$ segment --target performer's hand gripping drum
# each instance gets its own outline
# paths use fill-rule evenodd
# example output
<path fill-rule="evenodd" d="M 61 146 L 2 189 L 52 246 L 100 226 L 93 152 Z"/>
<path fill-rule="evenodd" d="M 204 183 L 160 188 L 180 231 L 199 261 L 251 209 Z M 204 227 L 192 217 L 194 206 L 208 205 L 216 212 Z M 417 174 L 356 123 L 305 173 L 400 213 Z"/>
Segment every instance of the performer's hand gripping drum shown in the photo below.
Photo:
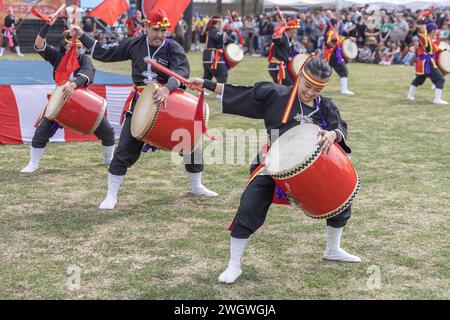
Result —
<path fill-rule="evenodd" d="M 131 123 L 131 132 L 134 137 L 151 145 L 166 150 L 171 151 L 177 148 L 176 151 L 182 154 L 189 154 L 194 150 L 200 141 L 202 134 L 202 124 L 194 121 L 198 99 L 197 97 L 181 90 L 175 90 L 171 92 L 167 99 L 165 108 L 161 105 L 154 104 L 153 95 L 160 85 L 154 82 L 147 85 L 140 95 L 135 107 Z M 209 109 L 208 105 L 205 101 L 203 110 L 205 121 L 208 122 Z"/>
<path fill-rule="evenodd" d="M 358 175 L 350 160 L 343 150 L 335 143 L 327 153 L 321 152 L 321 147 L 318 143 L 320 128 L 314 124 L 296 125 L 272 143 L 265 161 L 267 171 L 273 178 L 275 182 L 287 195 L 288 199 L 302 209 L 306 215 L 318 219 L 329 218 L 340 214 L 351 204 L 359 189 L 359 180 Z"/>
<path fill-rule="evenodd" d="M 97 129 L 105 114 L 107 104 L 105 99 L 93 92 L 85 89 L 78 89 L 74 90 L 72 97 L 66 101 L 63 99 L 63 90 L 69 83 L 68 81 L 66 84 L 56 87 L 50 97 L 44 113 L 47 118 L 58 123 L 64 127 L 85 135 L 91 134 Z"/>

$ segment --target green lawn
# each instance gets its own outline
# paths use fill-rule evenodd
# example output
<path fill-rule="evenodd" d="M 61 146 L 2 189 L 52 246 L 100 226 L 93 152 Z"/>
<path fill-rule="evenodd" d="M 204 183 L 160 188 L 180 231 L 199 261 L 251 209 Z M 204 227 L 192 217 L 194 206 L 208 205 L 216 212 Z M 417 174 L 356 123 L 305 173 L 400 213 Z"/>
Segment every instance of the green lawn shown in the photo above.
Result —
<path fill-rule="evenodd" d="M 349 142 L 353 148 L 352 160 L 361 177 L 361 190 L 353 205 L 353 216 L 344 232 L 342 247 L 362 258 L 361 264 L 326 263 L 321 259 L 325 243 L 325 222 L 311 219 L 293 207 L 273 206 L 264 225 L 251 239 L 245 257 L 242 277 L 232 286 L 218 284 L 217 278 L 227 264 L 229 235 L 227 228 L 236 211 L 247 177 L 248 165 L 208 165 L 204 175 L 205 185 L 220 193 L 220 198 L 208 199 L 192 197 L 187 194 L 188 182 L 183 166 L 172 164 L 170 154 L 162 151 L 145 154 L 129 172 L 119 194 L 119 203 L 115 211 L 100 211 L 97 207 L 106 193 L 107 167 L 99 165 L 102 159 L 101 145 L 96 142 L 50 144 L 42 158 L 39 171 L 32 175 L 20 175 L 19 170 L 28 163 L 29 146 L 0 146 L 0 298 L 99 299 L 414 299 L 450 299 L 450 257 L 448 217 L 450 211 L 450 106 L 431 105 L 433 94 L 430 81 L 418 89 L 414 103 L 404 100 L 415 69 L 409 67 L 350 64 L 350 89 L 357 93 L 353 98 L 338 95 L 338 78 L 335 74 L 323 94 L 334 99 L 349 127 Z M 248 57 L 230 73 L 229 82 L 245 84 L 269 79 L 266 59 Z M 217 100 L 209 97 L 208 102 L 212 111 L 209 127 L 214 129 L 237 128 L 263 128 L 262 122 L 220 114 Z M 69 290 L 67 270 L 72 265 L 78 266 L 82 277 L 79 289 Z M 95 64 L 100 70 L 128 73 L 130 63 Z M 199 53 L 190 53 L 191 75 L 202 76 L 201 57 Z M 381 284 L 376 288 L 367 285 L 374 268 L 381 272 Z M 26 59 L 37 59 L 37 55 L 27 55 Z M 448 88 L 443 97 L 450 101 Z"/>

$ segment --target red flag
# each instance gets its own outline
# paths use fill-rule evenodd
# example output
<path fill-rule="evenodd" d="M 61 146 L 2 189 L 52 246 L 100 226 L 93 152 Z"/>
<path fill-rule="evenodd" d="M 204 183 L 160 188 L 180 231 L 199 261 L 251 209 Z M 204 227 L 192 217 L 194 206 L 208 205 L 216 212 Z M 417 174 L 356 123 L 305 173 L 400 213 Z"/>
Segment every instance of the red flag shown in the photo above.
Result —
<path fill-rule="evenodd" d="M 126 0 L 105 0 L 92 10 L 88 15 L 92 17 L 94 16 L 106 22 L 109 26 L 113 26 L 113 25 L 117 20 L 123 12 L 130 10 L 130 8 Z"/>
<path fill-rule="evenodd" d="M 191 0 L 144 0 L 142 3 L 143 12 L 146 17 L 147 13 L 154 9 L 163 9 L 167 13 L 171 26 L 170 31 L 174 30 L 177 23 L 183 13 L 191 2 Z"/>
<path fill-rule="evenodd" d="M 61 85 L 68 81 L 72 73 L 76 70 L 80 68 L 80 67 L 76 53 L 76 37 L 73 37 L 71 49 L 66 53 L 57 68 L 55 72 L 55 80 L 57 85 Z"/>

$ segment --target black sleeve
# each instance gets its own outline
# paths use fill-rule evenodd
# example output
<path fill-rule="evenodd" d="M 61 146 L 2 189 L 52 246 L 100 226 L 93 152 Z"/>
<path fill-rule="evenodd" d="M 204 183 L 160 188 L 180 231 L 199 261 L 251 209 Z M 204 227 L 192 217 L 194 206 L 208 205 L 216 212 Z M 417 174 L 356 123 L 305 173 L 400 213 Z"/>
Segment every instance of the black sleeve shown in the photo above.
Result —
<path fill-rule="evenodd" d="M 210 31 L 208 36 L 212 39 L 216 41 L 216 42 L 220 42 L 221 39 L 224 39 L 222 38 L 223 36 L 223 32 L 219 30 L 218 30 L 215 29 Z"/>
<path fill-rule="evenodd" d="M 224 113 L 238 115 L 250 118 L 259 119 L 264 119 L 266 106 L 268 105 L 267 100 L 273 91 L 275 84 L 270 82 L 261 82 L 254 85 L 256 86 L 243 86 L 224 84 L 222 99 L 222 112 Z"/>
<path fill-rule="evenodd" d="M 189 78 L 190 72 L 190 66 L 186 55 L 184 51 L 183 47 L 176 42 L 175 41 L 171 41 L 170 50 L 171 51 L 170 58 L 170 68 L 171 70 L 185 78 Z M 170 77 L 168 81 L 173 81 L 174 78 Z"/>
<path fill-rule="evenodd" d="M 86 86 L 93 83 L 95 74 L 95 69 L 90 58 L 85 55 L 84 54 L 81 62 L 81 66 L 77 73 L 77 81 L 74 82 L 79 86 Z"/>
<path fill-rule="evenodd" d="M 85 33 L 80 37 L 80 40 L 87 49 L 92 49 L 92 57 L 97 60 L 105 62 L 110 62 L 125 61 L 130 59 L 130 48 L 134 41 L 134 38 L 128 38 L 124 39 L 117 44 L 101 44 L 95 40 Z"/>
<path fill-rule="evenodd" d="M 37 53 L 47 61 L 50 62 L 55 68 L 61 57 L 61 52 L 57 49 L 46 42 L 43 49 L 39 51 L 36 47 L 34 48 Z"/>
<path fill-rule="evenodd" d="M 326 116 L 328 123 L 328 130 L 330 131 L 335 130 L 339 132 L 342 138 L 338 143 L 343 149 L 346 153 L 350 154 L 352 151 L 346 142 L 348 131 L 347 123 L 342 119 L 339 111 L 337 107 L 331 99 L 326 99 L 325 103 L 327 111 Z"/>

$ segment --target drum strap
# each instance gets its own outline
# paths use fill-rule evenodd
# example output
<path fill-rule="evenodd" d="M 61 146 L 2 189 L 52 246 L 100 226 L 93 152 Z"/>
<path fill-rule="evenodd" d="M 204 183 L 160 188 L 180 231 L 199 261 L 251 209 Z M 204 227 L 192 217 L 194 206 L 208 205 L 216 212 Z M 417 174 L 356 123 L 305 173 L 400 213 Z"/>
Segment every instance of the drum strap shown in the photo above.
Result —
<path fill-rule="evenodd" d="M 121 126 L 122 124 L 126 113 L 130 111 L 133 101 L 137 100 L 139 97 L 142 91 L 144 90 L 145 86 L 137 86 L 135 85 L 129 95 L 123 107 L 121 114 L 120 121 Z"/>
<path fill-rule="evenodd" d="M 216 70 L 217 68 L 218 63 L 220 60 L 220 54 L 223 53 L 223 49 L 209 49 L 214 51 L 214 56 L 212 61 L 211 68 L 212 70 Z"/>

